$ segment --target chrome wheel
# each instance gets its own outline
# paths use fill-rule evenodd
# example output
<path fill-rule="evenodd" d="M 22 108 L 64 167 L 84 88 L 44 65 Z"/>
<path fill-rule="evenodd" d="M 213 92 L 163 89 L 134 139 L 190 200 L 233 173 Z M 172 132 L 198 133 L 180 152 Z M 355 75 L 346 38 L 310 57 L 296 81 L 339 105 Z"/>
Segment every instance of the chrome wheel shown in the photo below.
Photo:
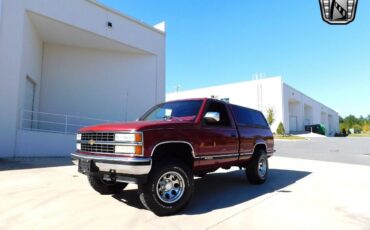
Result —
<path fill-rule="evenodd" d="M 263 157 L 261 157 L 258 163 L 258 174 L 260 178 L 266 177 L 265 176 L 267 171 L 267 160 Z"/>
<path fill-rule="evenodd" d="M 167 172 L 160 177 L 157 183 L 156 188 L 157 195 L 161 201 L 168 204 L 173 203 L 177 201 L 181 198 L 184 193 L 185 187 L 185 183 L 183 177 L 178 173 L 174 171 L 169 171 L 171 172 Z"/>

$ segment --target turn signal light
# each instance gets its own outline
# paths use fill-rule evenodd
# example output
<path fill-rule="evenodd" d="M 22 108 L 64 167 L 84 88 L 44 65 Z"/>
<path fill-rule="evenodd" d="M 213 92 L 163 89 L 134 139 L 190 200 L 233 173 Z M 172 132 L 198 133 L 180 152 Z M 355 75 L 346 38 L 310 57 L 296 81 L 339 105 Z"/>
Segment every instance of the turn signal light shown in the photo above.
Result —
<path fill-rule="evenodd" d="M 142 142 L 142 134 L 140 133 L 135 133 L 135 142 Z"/>
<path fill-rule="evenodd" d="M 143 153 L 143 147 L 141 146 L 136 146 L 135 149 L 135 155 L 142 155 Z"/>

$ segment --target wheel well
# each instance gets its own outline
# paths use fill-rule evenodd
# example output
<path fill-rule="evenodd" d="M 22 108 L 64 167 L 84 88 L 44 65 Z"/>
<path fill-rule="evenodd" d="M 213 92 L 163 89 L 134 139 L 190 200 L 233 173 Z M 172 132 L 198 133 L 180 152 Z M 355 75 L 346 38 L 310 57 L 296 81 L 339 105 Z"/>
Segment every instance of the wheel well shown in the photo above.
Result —
<path fill-rule="evenodd" d="M 194 158 L 192 154 L 193 150 L 191 146 L 189 144 L 185 143 L 165 143 L 156 147 L 153 153 L 152 160 L 153 158 L 153 165 L 157 162 L 162 162 L 173 159 L 179 160 L 186 163 L 190 168 L 193 168 L 194 160 Z"/>
<path fill-rule="evenodd" d="M 261 143 L 260 144 L 256 144 L 254 150 L 253 154 L 254 153 L 255 153 L 259 150 L 261 149 L 265 151 L 266 152 L 267 151 L 266 146 L 265 144 Z"/>

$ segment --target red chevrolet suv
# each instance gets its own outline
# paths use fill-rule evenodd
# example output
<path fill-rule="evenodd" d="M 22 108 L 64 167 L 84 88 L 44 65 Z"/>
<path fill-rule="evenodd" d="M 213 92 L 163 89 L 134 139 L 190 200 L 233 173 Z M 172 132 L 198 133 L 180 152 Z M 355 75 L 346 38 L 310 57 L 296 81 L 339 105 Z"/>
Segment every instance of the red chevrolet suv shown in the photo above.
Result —
<path fill-rule="evenodd" d="M 82 128 L 77 135 L 77 151 L 71 154 L 72 160 L 78 167 L 78 171 L 86 175 L 92 188 L 102 194 L 111 194 L 120 193 L 130 183 L 138 183 L 140 199 L 145 207 L 160 216 L 173 214 L 184 208 L 191 198 L 194 188 L 194 176 L 203 176 L 220 168 L 228 169 L 233 166 L 237 166 L 241 169 L 245 169 L 247 179 L 252 183 L 257 184 L 265 182 L 268 174 L 268 157 L 272 156 L 274 144 L 273 136 L 263 114 L 259 111 L 227 103 L 213 99 L 204 98 L 182 100 L 166 102 L 153 107 L 135 122 L 104 124 Z"/>

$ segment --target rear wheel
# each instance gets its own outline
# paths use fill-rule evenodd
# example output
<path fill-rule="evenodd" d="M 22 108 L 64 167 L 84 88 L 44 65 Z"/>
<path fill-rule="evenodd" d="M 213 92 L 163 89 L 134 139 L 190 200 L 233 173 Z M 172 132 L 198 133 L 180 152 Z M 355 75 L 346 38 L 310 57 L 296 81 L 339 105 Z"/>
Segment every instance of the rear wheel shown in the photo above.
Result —
<path fill-rule="evenodd" d="M 251 161 L 247 164 L 246 171 L 246 175 L 249 182 L 253 184 L 261 184 L 265 182 L 267 178 L 269 169 L 268 166 L 268 160 L 266 152 L 262 149 L 258 149 L 253 155 Z"/>
<path fill-rule="evenodd" d="M 101 194 L 105 195 L 110 194 L 117 194 L 121 192 L 127 185 L 127 183 L 114 182 L 106 181 L 100 178 L 91 176 L 88 176 L 88 180 L 90 185 L 93 189 Z"/>
<path fill-rule="evenodd" d="M 191 198 L 194 185 L 192 171 L 183 162 L 175 162 L 155 166 L 149 176 L 146 184 L 139 184 L 139 193 L 140 199 L 143 205 L 154 213 L 159 216 L 164 216 L 173 214 L 183 209 L 187 205 Z"/>

